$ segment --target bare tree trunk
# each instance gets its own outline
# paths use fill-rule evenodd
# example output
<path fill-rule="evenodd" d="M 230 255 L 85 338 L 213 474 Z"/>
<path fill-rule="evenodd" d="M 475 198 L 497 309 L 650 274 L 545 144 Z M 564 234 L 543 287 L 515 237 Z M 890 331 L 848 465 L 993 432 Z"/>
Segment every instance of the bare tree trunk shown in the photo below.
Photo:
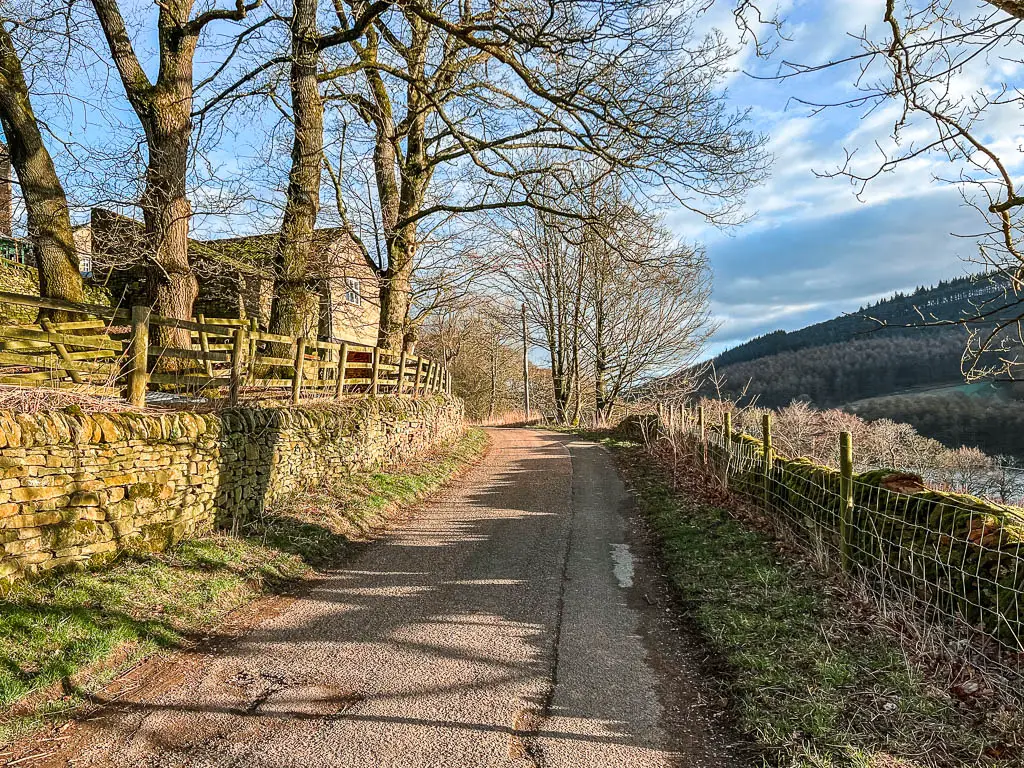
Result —
<path fill-rule="evenodd" d="M 497 367 L 498 345 L 497 333 L 495 333 L 491 353 L 491 381 L 489 401 L 488 418 L 493 419 L 495 413 L 497 390 Z"/>
<path fill-rule="evenodd" d="M 292 50 L 290 83 L 293 112 L 294 133 L 288 189 L 279 240 L 275 256 L 275 296 L 271 315 L 270 328 L 273 333 L 294 336 L 310 336 L 316 333 L 318 324 L 319 298 L 309 273 L 315 254 L 315 230 L 319 208 L 323 144 L 323 105 L 317 78 L 319 58 L 318 35 L 316 20 L 317 0 L 294 0 L 291 39 Z"/>
<path fill-rule="evenodd" d="M 146 189 L 141 202 L 147 241 L 151 248 L 152 266 L 147 270 L 149 291 L 156 313 L 167 317 L 185 320 L 191 319 L 194 300 L 198 293 L 198 282 L 189 264 L 188 239 L 191 208 L 186 193 L 186 181 L 190 120 L 188 110 L 182 110 L 168 99 L 165 109 L 156 109 L 157 118 L 149 143 L 149 158 L 146 174 Z M 157 344 L 178 347 L 189 347 L 191 340 L 190 331 L 157 326 Z"/>
<path fill-rule="evenodd" d="M 9 152 L 6 145 L 0 142 L 0 236 L 13 237 L 12 184 L 12 167 Z"/>
<path fill-rule="evenodd" d="M 602 303 L 599 299 L 595 304 L 595 410 L 600 422 L 606 421 L 610 415 L 611 403 L 608 397 L 606 378 L 606 373 L 608 365 L 604 333 L 604 315 Z"/>
<path fill-rule="evenodd" d="M 41 296 L 80 303 L 84 301 L 84 289 L 74 242 L 66 197 L 51 157 L 44 144 L 31 103 L 27 84 L 12 39 L 4 27 L 0 24 L 0 123 L 7 139 L 10 161 L 17 173 L 27 212 L 29 235 L 35 246 Z M 66 313 L 55 313 L 43 310 L 40 315 L 48 314 L 60 322 Z"/>
<path fill-rule="evenodd" d="M 378 347 L 399 353 L 403 346 L 410 306 L 411 284 L 416 249 L 414 228 L 406 228 L 412 230 L 387 238 L 389 262 L 380 283 L 380 316 L 378 340 Z"/>
<path fill-rule="evenodd" d="M 151 82 L 136 54 L 117 0 L 91 0 L 128 99 L 145 132 L 148 151 L 145 191 L 140 202 L 144 216 L 146 238 L 150 248 L 149 288 L 157 313 L 176 319 L 189 320 L 198 290 L 198 283 L 189 263 L 188 242 L 191 209 L 187 195 L 187 175 L 192 126 L 194 56 L 200 35 L 207 24 L 220 20 L 241 21 L 261 0 L 247 4 L 242 0 L 229 9 L 209 8 L 192 19 L 193 0 L 168 0 L 158 3 L 157 33 L 159 64 L 156 82 Z M 158 327 L 157 343 L 165 346 L 186 347 L 190 345 L 190 331 Z"/>

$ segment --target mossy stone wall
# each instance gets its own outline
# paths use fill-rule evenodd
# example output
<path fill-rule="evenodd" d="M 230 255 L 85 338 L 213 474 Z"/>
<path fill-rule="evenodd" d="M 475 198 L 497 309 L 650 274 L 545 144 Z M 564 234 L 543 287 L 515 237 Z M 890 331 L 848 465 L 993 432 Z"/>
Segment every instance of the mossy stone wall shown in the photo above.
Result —
<path fill-rule="evenodd" d="M 39 297 L 39 283 L 37 267 L 18 264 L 0 258 L 0 291 L 35 297 Z M 35 322 L 38 312 L 37 308 L 0 302 L 0 324 L 30 324 Z M 85 288 L 86 303 L 106 306 L 110 304 L 109 295 L 102 287 L 90 284 L 87 280 Z"/>
<path fill-rule="evenodd" d="M 853 518 L 849 544 L 850 560 L 869 581 L 913 595 L 914 599 L 987 634 L 1012 651 L 1024 653 L 1024 510 L 977 497 L 926 488 L 921 477 L 882 467 L 853 475 Z M 770 480 L 765 482 L 761 440 L 738 432 L 731 436 L 730 488 L 766 502 L 767 513 L 802 538 L 815 539 L 838 551 L 841 503 L 840 472 L 806 458 L 774 457 Z M 711 445 L 708 452 L 719 461 L 726 459 L 720 446 Z"/>
<path fill-rule="evenodd" d="M 0 578 L 12 580 L 59 568 L 100 562 L 124 550 L 159 551 L 179 540 L 259 514 L 267 506 L 306 483 L 321 482 L 351 471 L 390 465 L 454 438 L 464 430 L 461 401 L 441 396 L 412 400 L 385 396 L 344 401 L 328 408 L 237 408 L 214 414 L 153 414 L 119 413 L 79 415 L 57 411 L 26 415 L 0 412 Z"/>

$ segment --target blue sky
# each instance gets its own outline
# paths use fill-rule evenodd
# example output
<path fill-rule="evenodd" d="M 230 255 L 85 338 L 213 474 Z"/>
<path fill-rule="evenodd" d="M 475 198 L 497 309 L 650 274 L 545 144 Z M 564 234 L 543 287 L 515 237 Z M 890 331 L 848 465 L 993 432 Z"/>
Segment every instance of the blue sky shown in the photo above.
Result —
<path fill-rule="evenodd" d="M 973 240 L 952 236 L 980 230 L 978 213 L 964 205 L 957 191 L 933 177 L 952 173 L 945 157 L 926 157 L 872 182 L 859 200 L 848 180 L 817 178 L 814 172 L 830 171 L 843 162 L 845 149 L 858 150 L 860 169 L 870 168 L 877 155 L 874 141 L 890 147 L 889 131 L 897 116 L 895 104 L 862 119 L 862 110 L 839 108 L 814 116 L 793 97 L 836 101 L 853 94 L 852 69 L 835 69 L 783 82 L 758 80 L 737 71 L 729 85 L 731 101 L 739 108 L 750 107 L 753 125 L 771 136 L 768 147 L 776 158 L 771 179 L 749 195 L 747 210 L 753 221 L 728 233 L 670 214 L 669 223 L 682 236 L 704 241 L 715 275 L 713 311 L 721 325 L 712 342 L 711 354 L 770 330 L 798 328 L 852 310 L 890 293 L 980 269 L 968 261 L 977 250 Z M 849 35 L 879 28 L 884 10 L 882 0 L 831 0 L 826 3 L 796 0 L 781 7 L 787 38 L 768 62 L 758 59 L 748 47 L 735 58 L 737 68 L 761 75 L 775 74 L 782 58 L 811 65 L 857 51 L 858 45 Z M 995 115 L 989 131 L 1002 131 L 1009 146 L 1021 136 L 1020 117 Z M 1008 74 L 990 65 L 985 74 L 968 73 L 968 83 L 976 85 Z M 725 30 L 730 23 L 722 6 L 707 20 Z"/>

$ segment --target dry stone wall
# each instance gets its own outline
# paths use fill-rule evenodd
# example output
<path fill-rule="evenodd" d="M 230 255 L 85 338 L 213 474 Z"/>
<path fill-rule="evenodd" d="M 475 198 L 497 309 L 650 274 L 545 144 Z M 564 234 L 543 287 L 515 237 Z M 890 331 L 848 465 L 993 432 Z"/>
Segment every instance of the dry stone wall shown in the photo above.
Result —
<path fill-rule="evenodd" d="M 124 550 L 160 551 L 180 539 L 249 518 L 304 484 L 324 481 L 348 472 L 393 464 L 458 436 L 463 430 L 462 402 L 439 395 L 418 400 L 384 397 L 355 399 L 323 408 L 236 408 L 213 414 L 172 413 L 159 415 L 128 413 L 88 414 L 50 412 L 27 415 L 0 412 L 0 578 L 12 580 L 54 569 L 100 562 Z"/>

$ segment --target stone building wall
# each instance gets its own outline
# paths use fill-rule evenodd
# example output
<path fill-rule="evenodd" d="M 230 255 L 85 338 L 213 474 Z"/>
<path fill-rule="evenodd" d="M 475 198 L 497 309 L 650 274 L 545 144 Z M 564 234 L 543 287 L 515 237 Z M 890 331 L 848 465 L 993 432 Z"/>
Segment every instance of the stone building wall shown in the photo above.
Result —
<path fill-rule="evenodd" d="M 54 569 L 104 561 L 122 550 L 158 551 L 183 538 L 250 517 L 305 484 L 400 461 L 458 436 L 463 428 L 461 402 L 444 396 L 416 400 L 382 397 L 346 401 L 329 408 L 230 409 L 216 414 L 177 413 L 158 415 L 129 413 L 76 415 L 60 411 L 27 415 L 0 412 L 0 578 L 12 580 Z"/>
<path fill-rule="evenodd" d="M 4 259 L 0 259 L 0 291 L 35 297 L 39 297 L 39 282 L 38 271 L 35 266 L 20 265 Z M 38 312 L 37 308 L 11 304 L 0 300 L 0 324 L 34 324 Z M 108 306 L 110 302 L 105 289 L 86 283 L 86 303 Z"/>

